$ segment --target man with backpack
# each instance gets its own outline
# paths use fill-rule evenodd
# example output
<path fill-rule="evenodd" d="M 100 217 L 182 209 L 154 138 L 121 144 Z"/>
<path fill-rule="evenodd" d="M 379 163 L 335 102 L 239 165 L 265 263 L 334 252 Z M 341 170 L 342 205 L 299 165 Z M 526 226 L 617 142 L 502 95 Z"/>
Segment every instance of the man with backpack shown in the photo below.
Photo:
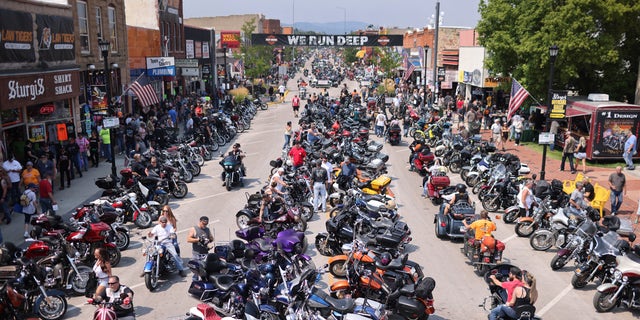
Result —
<path fill-rule="evenodd" d="M 24 231 L 24 237 L 27 238 L 29 237 L 29 229 L 31 218 L 37 212 L 36 203 L 36 197 L 35 190 L 37 189 L 37 185 L 33 183 L 29 183 L 20 198 L 20 204 L 22 208 L 22 212 L 25 216 L 24 220 L 25 224 Z"/>

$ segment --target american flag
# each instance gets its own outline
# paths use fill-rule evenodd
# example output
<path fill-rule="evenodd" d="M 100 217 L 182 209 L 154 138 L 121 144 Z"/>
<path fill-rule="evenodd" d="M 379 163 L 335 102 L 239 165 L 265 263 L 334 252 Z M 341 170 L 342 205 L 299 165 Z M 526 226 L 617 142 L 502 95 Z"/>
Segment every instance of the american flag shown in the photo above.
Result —
<path fill-rule="evenodd" d="M 406 82 L 412 74 L 414 71 L 416 69 L 414 64 L 410 62 L 408 62 L 408 66 L 406 70 L 405 71 L 403 79 Z"/>
<path fill-rule="evenodd" d="M 243 62 L 240 58 L 233 63 L 234 69 L 242 74 L 244 71 L 244 67 Z"/>
<path fill-rule="evenodd" d="M 520 107 L 525 100 L 529 97 L 529 92 L 525 89 L 521 85 L 517 80 L 513 79 L 512 82 L 508 112 L 507 120 L 508 122 Z"/>
<path fill-rule="evenodd" d="M 146 75 L 143 74 L 130 85 L 130 88 L 138 98 L 142 106 L 146 107 L 153 104 L 157 104 L 160 102 L 155 91 L 153 87 L 150 83 Z"/>
<path fill-rule="evenodd" d="M 408 57 L 408 53 L 405 48 L 402 51 L 402 55 L 403 59 L 402 66 L 405 70 L 407 69 L 409 64 Z"/>

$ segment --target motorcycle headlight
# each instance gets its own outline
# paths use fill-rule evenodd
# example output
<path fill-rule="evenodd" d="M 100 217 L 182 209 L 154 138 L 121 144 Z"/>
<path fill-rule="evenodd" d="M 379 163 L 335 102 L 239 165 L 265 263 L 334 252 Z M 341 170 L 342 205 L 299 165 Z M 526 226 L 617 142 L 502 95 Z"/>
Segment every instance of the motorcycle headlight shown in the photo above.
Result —
<path fill-rule="evenodd" d="M 225 166 L 225 169 L 227 170 L 231 170 L 234 168 L 231 166 Z"/>
<path fill-rule="evenodd" d="M 164 254 L 164 250 L 165 251 L 163 247 L 157 247 L 156 249 L 157 253 L 161 255 Z"/>
<path fill-rule="evenodd" d="M 622 279 L 623 282 L 627 282 L 628 281 L 628 277 L 627 276 L 623 276 Z"/>
<path fill-rule="evenodd" d="M 613 276 L 614 282 L 617 281 L 621 280 L 622 278 L 622 273 L 621 271 L 616 269 Z"/>

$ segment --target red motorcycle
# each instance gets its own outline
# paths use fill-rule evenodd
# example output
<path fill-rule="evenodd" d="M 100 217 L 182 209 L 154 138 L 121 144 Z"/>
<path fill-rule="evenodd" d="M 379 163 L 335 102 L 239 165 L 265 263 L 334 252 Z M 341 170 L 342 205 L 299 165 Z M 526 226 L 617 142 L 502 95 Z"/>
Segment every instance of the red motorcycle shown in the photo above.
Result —
<path fill-rule="evenodd" d="M 118 210 L 108 205 L 101 205 L 92 202 L 92 204 L 77 208 L 75 212 L 72 216 L 73 221 L 85 222 L 89 223 L 96 222 L 103 222 L 109 225 L 111 229 L 107 237 L 109 241 L 115 243 L 119 250 L 122 251 L 127 249 L 130 243 L 129 229 L 125 227 L 117 220 L 122 220 L 119 216 Z"/>
<path fill-rule="evenodd" d="M 80 254 L 80 259 L 87 264 L 91 265 L 95 262 L 94 251 L 98 248 L 104 248 L 107 250 L 109 257 L 109 261 L 112 267 L 117 266 L 121 258 L 121 253 L 117 246 L 112 242 L 108 241 L 107 236 L 111 230 L 111 227 L 107 224 L 103 222 L 99 222 L 95 223 L 83 223 L 79 224 L 79 229 L 70 233 L 65 239 L 72 244 Z"/>
<path fill-rule="evenodd" d="M 446 167 L 440 167 L 443 169 L 431 174 L 424 178 L 428 180 L 427 183 L 427 192 L 426 194 L 433 204 L 437 206 L 442 203 L 442 191 L 450 186 L 450 178 L 446 174 Z"/>
<path fill-rule="evenodd" d="M 470 260 L 479 274 L 483 274 L 490 269 L 501 263 L 503 252 L 505 248 L 505 244 L 502 242 L 496 239 L 491 235 L 485 235 L 480 241 L 471 236 L 464 242 L 463 252 Z"/>

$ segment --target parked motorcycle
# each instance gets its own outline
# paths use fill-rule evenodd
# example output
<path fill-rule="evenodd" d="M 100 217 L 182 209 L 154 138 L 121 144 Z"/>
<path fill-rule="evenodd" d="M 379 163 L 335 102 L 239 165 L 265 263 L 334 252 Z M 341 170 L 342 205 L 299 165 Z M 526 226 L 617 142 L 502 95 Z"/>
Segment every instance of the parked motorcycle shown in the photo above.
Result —
<path fill-rule="evenodd" d="M 602 284 L 598 287 L 593 299 L 594 306 L 597 312 L 608 312 L 612 310 L 616 307 L 623 307 L 636 310 L 640 308 L 640 248 L 637 244 L 632 251 L 626 255 L 618 257 L 618 265 L 614 272 L 612 282 Z"/>

